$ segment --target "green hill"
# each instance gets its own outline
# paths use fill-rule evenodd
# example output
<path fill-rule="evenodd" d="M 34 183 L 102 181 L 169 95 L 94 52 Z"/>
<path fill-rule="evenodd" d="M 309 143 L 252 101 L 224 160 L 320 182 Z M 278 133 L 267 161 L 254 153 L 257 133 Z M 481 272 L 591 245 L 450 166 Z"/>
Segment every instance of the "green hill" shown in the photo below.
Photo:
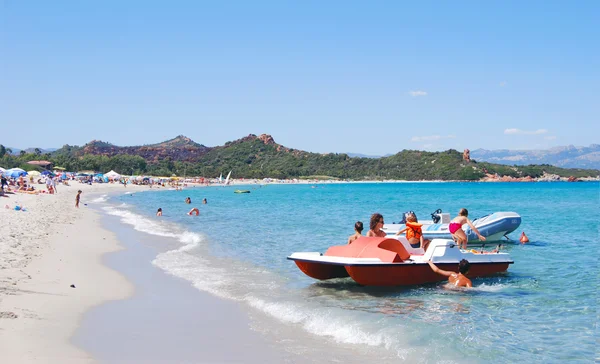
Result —
<path fill-rule="evenodd" d="M 214 177 L 233 169 L 235 177 L 256 178 L 301 178 L 311 176 L 327 176 L 338 179 L 365 180 L 478 180 L 488 175 L 510 176 L 516 178 L 529 177 L 536 178 L 548 173 L 564 177 L 595 177 L 600 174 L 599 170 L 567 169 L 546 165 L 512 166 L 463 160 L 463 154 L 455 150 L 440 152 L 428 152 L 413 150 L 404 150 L 394 155 L 378 158 L 351 157 L 343 153 L 319 154 L 288 148 L 276 143 L 270 135 L 265 134 L 258 136 L 251 134 L 243 138 L 229 142 L 222 146 L 207 147 L 182 136 L 160 143 L 142 146 L 122 147 L 105 142 L 93 141 L 81 147 L 67 145 L 44 157 L 70 171 L 85 170 L 107 171 L 112 169 L 123 174 L 180 175 Z M 5 155 L 0 157 L 0 165 L 6 169 L 40 157 L 32 154 L 25 154 L 20 156 Z"/>

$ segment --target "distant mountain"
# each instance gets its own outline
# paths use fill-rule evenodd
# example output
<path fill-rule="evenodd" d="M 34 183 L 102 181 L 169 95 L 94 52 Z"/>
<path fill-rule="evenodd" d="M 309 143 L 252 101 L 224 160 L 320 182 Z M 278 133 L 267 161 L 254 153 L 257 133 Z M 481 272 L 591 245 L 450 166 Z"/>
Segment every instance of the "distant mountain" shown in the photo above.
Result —
<path fill-rule="evenodd" d="M 559 167 L 570 168 L 600 169 L 600 144 L 593 144 L 588 147 L 577 147 L 572 145 L 560 147 L 556 147 L 545 150 L 509 150 L 505 149 L 499 150 L 493 150 L 479 149 L 471 151 L 470 155 L 472 159 L 482 162 L 487 162 L 500 164 L 513 165 L 547 164 Z"/>
<path fill-rule="evenodd" d="M 41 154 L 49 153 L 53 152 L 57 150 L 57 148 L 40 148 Z M 22 149 L 17 148 L 7 147 L 5 148 L 10 149 L 11 149 L 13 155 L 19 155 Z M 36 148 L 32 147 L 33 148 L 29 148 L 23 149 L 26 153 L 34 153 Z"/>

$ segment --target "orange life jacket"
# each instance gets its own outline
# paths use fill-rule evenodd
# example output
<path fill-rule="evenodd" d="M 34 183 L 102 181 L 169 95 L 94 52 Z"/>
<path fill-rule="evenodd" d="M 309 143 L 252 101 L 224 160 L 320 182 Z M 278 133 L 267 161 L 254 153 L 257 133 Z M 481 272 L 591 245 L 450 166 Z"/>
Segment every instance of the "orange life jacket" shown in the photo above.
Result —
<path fill-rule="evenodd" d="M 409 240 L 412 238 L 420 239 L 422 235 L 422 228 L 421 228 L 423 224 L 415 222 L 411 222 L 407 221 L 406 224 L 407 229 L 406 232 L 406 239 Z"/>

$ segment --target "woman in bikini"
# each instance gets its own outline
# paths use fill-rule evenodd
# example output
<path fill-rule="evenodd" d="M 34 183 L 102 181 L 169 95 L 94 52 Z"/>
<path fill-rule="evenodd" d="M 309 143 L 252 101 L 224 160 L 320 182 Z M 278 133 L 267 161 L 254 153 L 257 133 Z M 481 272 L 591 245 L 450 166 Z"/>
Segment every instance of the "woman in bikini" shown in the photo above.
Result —
<path fill-rule="evenodd" d="M 370 237 L 385 237 L 387 236 L 385 232 L 380 229 L 383 227 L 384 223 L 384 219 L 382 215 L 378 213 L 374 213 L 371 218 L 370 221 L 370 229 L 365 236 Z"/>
<path fill-rule="evenodd" d="M 477 235 L 481 241 L 485 241 L 487 239 L 481 235 L 477 229 L 468 218 L 468 209 L 462 208 L 459 212 L 458 216 L 453 219 L 449 225 L 449 230 L 453 237 L 456 241 L 460 249 L 466 249 L 467 247 L 468 238 L 465 233 L 462 229 L 462 225 L 467 223 L 471 228 Z"/>

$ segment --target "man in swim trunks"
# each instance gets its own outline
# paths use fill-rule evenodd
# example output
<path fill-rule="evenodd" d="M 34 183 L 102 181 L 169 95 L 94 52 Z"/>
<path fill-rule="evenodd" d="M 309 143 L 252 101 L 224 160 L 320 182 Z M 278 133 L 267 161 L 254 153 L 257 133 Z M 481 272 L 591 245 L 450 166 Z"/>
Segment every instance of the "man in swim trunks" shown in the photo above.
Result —
<path fill-rule="evenodd" d="M 470 268 L 470 263 L 466 259 L 462 259 L 459 263 L 458 267 L 459 273 L 452 272 L 439 269 L 438 267 L 429 260 L 427 262 L 431 268 L 435 273 L 443 275 L 448 277 L 448 285 L 451 287 L 464 287 L 471 288 L 472 284 L 471 280 L 465 276 L 468 272 Z"/>
<path fill-rule="evenodd" d="M 468 209 L 463 208 L 459 211 L 459 215 L 453 219 L 449 225 L 449 230 L 456 242 L 460 249 L 467 249 L 468 238 L 465 233 L 462 229 L 463 224 L 467 223 L 471 228 L 477 235 L 481 241 L 485 241 L 487 239 L 481 235 L 477 229 L 468 218 Z"/>

